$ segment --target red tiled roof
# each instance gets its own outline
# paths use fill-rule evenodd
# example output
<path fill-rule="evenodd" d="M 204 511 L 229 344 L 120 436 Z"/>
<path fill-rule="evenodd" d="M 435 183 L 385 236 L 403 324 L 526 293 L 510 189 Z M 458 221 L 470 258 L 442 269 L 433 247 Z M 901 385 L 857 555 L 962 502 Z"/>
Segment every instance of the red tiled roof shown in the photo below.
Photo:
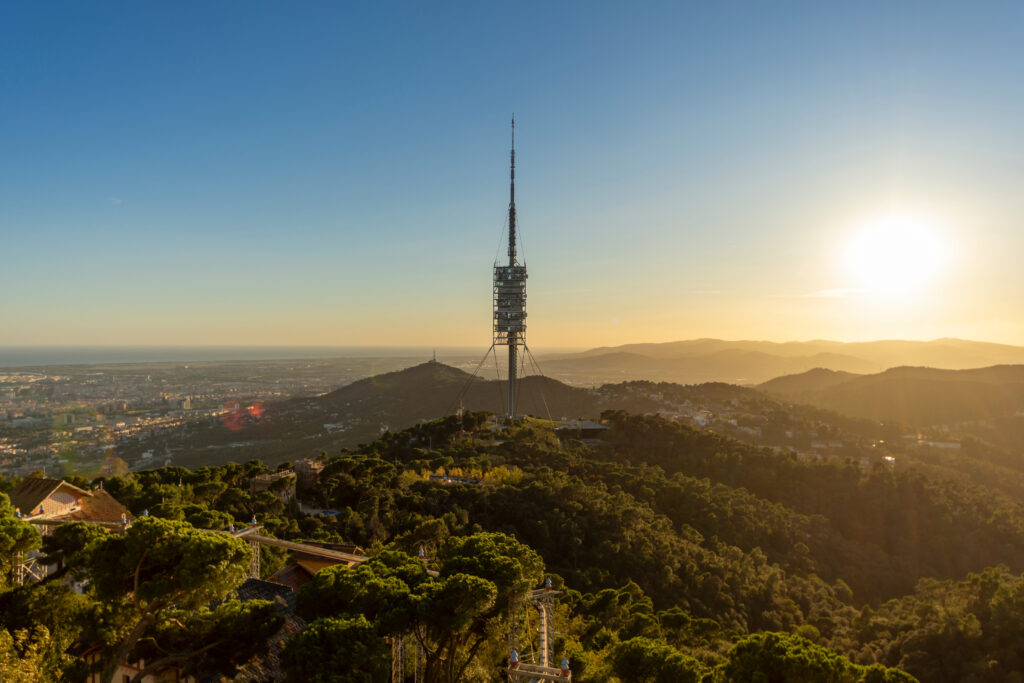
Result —
<path fill-rule="evenodd" d="M 100 489 L 91 492 L 81 498 L 81 508 L 55 518 L 59 520 L 74 521 L 104 522 L 115 523 L 121 521 L 121 515 L 125 514 L 129 521 L 133 520 L 134 516 L 105 490 Z"/>

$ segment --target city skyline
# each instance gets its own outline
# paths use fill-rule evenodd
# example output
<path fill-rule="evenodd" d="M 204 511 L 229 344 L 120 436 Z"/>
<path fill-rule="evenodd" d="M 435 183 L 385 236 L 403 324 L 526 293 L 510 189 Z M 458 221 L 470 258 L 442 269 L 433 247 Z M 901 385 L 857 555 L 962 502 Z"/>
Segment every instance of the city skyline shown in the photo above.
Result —
<path fill-rule="evenodd" d="M 509 118 L 516 113 L 517 199 L 522 252 L 529 267 L 529 344 L 538 348 L 577 348 L 705 337 L 778 341 L 965 338 L 1024 345 L 1024 288 L 1015 257 L 1023 247 L 1020 146 L 1024 101 L 1017 47 L 1024 36 L 1024 8 L 1011 4 L 908 3 L 826 7 L 815 3 L 615 6 L 611 4 L 394 6 L 225 4 L 12 6 L 0 31 L 6 106 L 0 108 L 6 163 L 0 164 L 0 320 L 0 345 L 142 345 L 487 347 L 490 338 L 491 266 L 500 256 L 507 205 Z"/>

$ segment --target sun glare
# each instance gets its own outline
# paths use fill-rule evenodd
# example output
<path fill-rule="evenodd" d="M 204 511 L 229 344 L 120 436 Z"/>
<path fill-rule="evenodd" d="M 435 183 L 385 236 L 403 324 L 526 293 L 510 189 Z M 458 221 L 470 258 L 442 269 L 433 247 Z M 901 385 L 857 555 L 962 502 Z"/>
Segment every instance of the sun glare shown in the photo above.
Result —
<path fill-rule="evenodd" d="M 844 255 L 845 265 L 858 288 L 870 292 L 898 295 L 916 291 L 930 283 L 939 272 L 945 259 L 945 251 L 933 223 L 919 216 L 893 213 L 876 218 L 861 225 L 846 245 Z"/>

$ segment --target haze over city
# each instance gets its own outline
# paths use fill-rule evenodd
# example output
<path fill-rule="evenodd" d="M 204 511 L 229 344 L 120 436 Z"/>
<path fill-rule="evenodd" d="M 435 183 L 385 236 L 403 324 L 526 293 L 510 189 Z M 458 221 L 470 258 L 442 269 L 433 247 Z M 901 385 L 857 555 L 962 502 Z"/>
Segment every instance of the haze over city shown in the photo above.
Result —
<path fill-rule="evenodd" d="M 530 266 L 530 344 L 538 348 L 583 347 L 692 338 L 869 340 L 958 337 L 1024 345 L 1024 285 L 1017 262 L 1023 247 L 1021 136 L 1023 7 L 1018 3 L 746 3 L 618 5 L 570 2 L 532 6 L 461 3 L 440 6 L 321 3 L 294 5 L 231 3 L 10 5 L 0 28 L 3 162 L 0 166 L 1 345 L 488 346 L 491 266 L 498 253 L 507 207 L 509 118 L 517 118 L 517 181 L 521 255 Z"/>

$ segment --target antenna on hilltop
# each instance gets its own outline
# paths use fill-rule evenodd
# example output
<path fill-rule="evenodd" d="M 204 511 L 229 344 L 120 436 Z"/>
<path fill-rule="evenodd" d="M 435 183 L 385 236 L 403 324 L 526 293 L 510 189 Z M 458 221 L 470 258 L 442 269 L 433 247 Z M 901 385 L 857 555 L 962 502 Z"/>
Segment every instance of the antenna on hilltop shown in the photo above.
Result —
<path fill-rule="evenodd" d="M 504 345 L 508 347 L 508 385 L 507 418 L 514 419 L 516 412 L 516 393 L 518 350 L 520 344 L 525 344 L 525 287 L 527 276 L 526 267 L 517 262 L 516 249 L 515 163 L 514 114 L 511 125 L 510 178 L 510 200 L 508 214 L 508 266 L 494 265 L 493 303 L 494 325 L 493 345 Z"/>
<path fill-rule="evenodd" d="M 525 341 L 525 312 L 527 266 L 518 262 L 516 249 L 517 221 L 515 201 L 515 120 L 513 115 L 511 123 L 510 176 L 510 199 L 508 209 L 508 265 L 501 264 L 495 259 L 493 274 L 493 296 L 492 300 L 493 328 L 492 344 L 458 396 L 461 413 L 461 400 L 490 354 L 495 350 L 495 362 L 497 371 L 497 346 L 508 346 L 508 365 L 506 419 L 512 421 L 516 417 L 518 396 L 517 385 L 519 378 L 518 356 L 520 346 L 524 352 L 523 361 L 525 365 L 528 358 L 536 363 Z"/>

